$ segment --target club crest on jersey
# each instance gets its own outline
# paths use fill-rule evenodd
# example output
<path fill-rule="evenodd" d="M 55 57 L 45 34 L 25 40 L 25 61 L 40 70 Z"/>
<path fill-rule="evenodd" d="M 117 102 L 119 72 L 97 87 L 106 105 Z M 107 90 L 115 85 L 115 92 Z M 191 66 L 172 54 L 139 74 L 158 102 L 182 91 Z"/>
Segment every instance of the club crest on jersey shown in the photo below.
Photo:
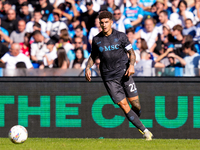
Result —
<path fill-rule="evenodd" d="M 115 37 L 114 42 L 118 42 L 120 40 L 116 38 Z"/>
<path fill-rule="evenodd" d="M 119 49 L 119 44 L 115 44 L 117 45 L 112 45 L 101 47 L 99 47 L 99 51 L 101 52 L 106 51 L 110 51 Z"/>
<path fill-rule="evenodd" d="M 104 48 L 103 47 L 99 47 L 99 51 L 102 52 L 103 52 Z"/>

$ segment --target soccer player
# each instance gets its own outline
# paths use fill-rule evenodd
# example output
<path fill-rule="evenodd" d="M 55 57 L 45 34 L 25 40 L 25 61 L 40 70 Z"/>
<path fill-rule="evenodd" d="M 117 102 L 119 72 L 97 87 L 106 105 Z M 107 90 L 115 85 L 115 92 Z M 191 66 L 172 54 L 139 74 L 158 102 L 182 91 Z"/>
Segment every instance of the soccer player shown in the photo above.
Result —
<path fill-rule="evenodd" d="M 148 129 L 144 127 L 139 118 L 141 110 L 137 89 L 132 77 L 130 77 L 134 72 L 134 64 L 136 59 L 134 51 L 125 33 L 123 33 L 111 28 L 113 23 L 112 18 L 112 13 L 104 11 L 99 14 L 100 25 L 103 31 L 101 32 L 93 38 L 92 45 L 92 51 L 90 57 L 89 57 L 87 66 L 85 70 L 86 81 L 91 81 L 91 73 L 90 69 L 93 65 L 97 57 L 101 58 L 100 59 L 100 68 L 101 76 L 103 80 L 105 86 L 110 96 L 114 103 L 118 104 L 124 112 L 127 118 L 133 125 L 137 127 L 147 140 L 152 140 L 152 133 Z M 132 110 L 129 105 L 128 101 L 132 104 Z M 130 55 L 128 59 L 127 53 Z"/>

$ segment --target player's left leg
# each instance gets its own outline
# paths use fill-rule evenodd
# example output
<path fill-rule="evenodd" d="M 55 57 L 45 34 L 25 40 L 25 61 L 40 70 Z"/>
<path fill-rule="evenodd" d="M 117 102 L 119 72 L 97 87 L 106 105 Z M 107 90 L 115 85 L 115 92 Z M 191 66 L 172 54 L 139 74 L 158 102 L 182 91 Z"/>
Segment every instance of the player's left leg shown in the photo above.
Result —
<path fill-rule="evenodd" d="M 139 96 L 135 96 L 133 97 L 129 97 L 128 99 L 131 105 L 132 105 L 132 109 L 138 116 L 139 118 L 141 114 L 141 107 L 139 99 Z"/>

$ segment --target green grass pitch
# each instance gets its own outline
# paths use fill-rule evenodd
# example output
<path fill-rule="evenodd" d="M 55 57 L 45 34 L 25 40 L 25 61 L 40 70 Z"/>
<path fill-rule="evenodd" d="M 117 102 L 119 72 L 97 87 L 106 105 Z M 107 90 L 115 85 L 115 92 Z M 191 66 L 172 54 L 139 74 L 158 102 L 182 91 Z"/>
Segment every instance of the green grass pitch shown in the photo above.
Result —
<path fill-rule="evenodd" d="M 180 139 L 155 139 L 151 141 L 147 141 L 143 139 L 90 139 L 86 139 L 88 138 L 83 139 L 77 138 L 73 139 L 67 138 L 28 138 L 28 139 L 25 143 L 21 144 L 14 144 L 7 138 L 0 138 L 0 150 L 199 150 L 200 148 L 200 140 Z"/>

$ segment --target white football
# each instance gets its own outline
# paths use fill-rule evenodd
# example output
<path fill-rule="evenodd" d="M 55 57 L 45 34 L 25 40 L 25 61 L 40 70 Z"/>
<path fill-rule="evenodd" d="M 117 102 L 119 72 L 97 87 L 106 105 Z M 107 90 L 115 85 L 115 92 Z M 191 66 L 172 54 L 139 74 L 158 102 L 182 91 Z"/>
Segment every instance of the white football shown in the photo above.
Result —
<path fill-rule="evenodd" d="M 20 125 L 16 125 L 14 126 L 10 129 L 10 130 L 8 134 L 9 139 L 14 143 L 22 143 L 26 141 L 28 137 L 28 133 L 25 127 L 24 127 Z"/>

